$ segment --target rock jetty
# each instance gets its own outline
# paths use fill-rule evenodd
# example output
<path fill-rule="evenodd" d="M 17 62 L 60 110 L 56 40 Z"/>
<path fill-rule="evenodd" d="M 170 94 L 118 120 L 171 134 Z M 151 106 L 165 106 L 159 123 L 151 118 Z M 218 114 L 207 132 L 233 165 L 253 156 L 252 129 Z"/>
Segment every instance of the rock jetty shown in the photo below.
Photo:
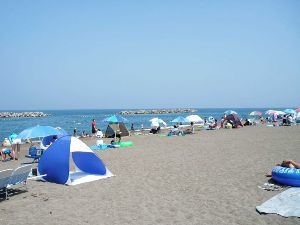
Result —
<path fill-rule="evenodd" d="M 16 118 L 33 117 L 43 117 L 48 116 L 50 115 L 42 112 L 0 112 L 0 118 Z"/>
<path fill-rule="evenodd" d="M 177 109 L 156 109 L 144 110 L 146 109 L 131 111 L 123 111 L 119 112 L 119 114 L 124 115 L 143 114 L 167 114 L 184 113 L 193 113 L 197 111 L 196 109 L 188 109 L 184 108 L 184 109 L 179 108 Z"/>

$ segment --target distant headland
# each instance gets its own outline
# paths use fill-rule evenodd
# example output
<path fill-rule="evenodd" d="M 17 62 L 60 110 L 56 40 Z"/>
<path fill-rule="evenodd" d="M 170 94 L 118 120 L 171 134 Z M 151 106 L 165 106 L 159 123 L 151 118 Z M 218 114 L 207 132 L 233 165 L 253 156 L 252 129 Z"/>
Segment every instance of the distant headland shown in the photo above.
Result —
<path fill-rule="evenodd" d="M 175 109 L 145 109 L 129 111 L 123 111 L 119 112 L 119 114 L 124 115 L 144 114 L 166 114 L 183 113 L 193 113 L 197 111 L 196 109 L 182 108 L 179 108 Z"/>
<path fill-rule="evenodd" d="M 27 118 L 34 117 L 32 118 L 37 117 L 45 117 L 50 115 L 51 114 L 47 114 L 43 112 L 0 112 L 0 118 L 25 118 L 25 117 Z"/>

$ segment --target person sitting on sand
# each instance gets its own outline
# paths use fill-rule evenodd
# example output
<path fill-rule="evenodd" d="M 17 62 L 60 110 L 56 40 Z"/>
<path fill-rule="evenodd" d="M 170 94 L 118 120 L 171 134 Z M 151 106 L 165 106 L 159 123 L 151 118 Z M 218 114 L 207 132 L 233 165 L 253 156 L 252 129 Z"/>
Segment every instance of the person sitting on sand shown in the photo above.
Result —
<path fill-rule="evenodd" d="M 298 163 L 292 160 L 283 160 L 282 163 L 278 164 L 275 165 L 278 166 L 290 168 L 293 168 L 300 169 L 300 163 Z M 272 177 L 272 175 L 270 174 L 266 174 L 266 177 Z"/>
<path fill-rule="evenodd" d="M 2 143 L 2 147 L 4 147 L 1 152 L 2 157 L 2 161 L 5 161 L 6 160 L 6 156 L 9 155 L 12 160 L 13 158 L 13 156 L 11 154 L 11 146 L 10 142 L 6 137 Z"/>
<path fill-rule="evenodd" d="M 88 136 L 86 134 L 85 131 L 82 131 L 81 136 L 79 137 L 84 138 Z"/>
<path fill-rule="evenodd" d="M 220 128 L 223 128 L 224 120 L 225 122 L 223 115 L 220 122 Z"/>
<path fill-rule="evenodd" d="M 119 131 L 121 130 L 117 130 L 116 133 L 116 138 L 118 139 L 117 142 L 118 143 L 122 142 L 121 141 L 121 133 L 123 133 Z"/>
<path fill-rule="evenodd" d="M 96 137 L 102 139 L 103 137 L 104 136 L 102 131 L 100 131 L 102 130 L 98 128 L 97 130 Z"/>
<path fill-rule="evenodd" d="M 265 119 L 261 116 L 259 119 L 260 123 L 263 124 L 265 123 Z"/>
<path fill-rule="evenodd" d="M 300 169 L 300 163 L 296 163 L 295 161 L 291 160 L 283 160 L 281 164 L 277 164 L 275 165 L 284 167 L 293 168 Z"/>
<path fill-rule="evenodd" d="M 209 129 L 212 129 L 210 130 L 217 128 L 218 125 L 217 120 L 216 118 L 214 121 L 214 123 L 210 123 L 209 125 Z"/>
<path fill-rule="evenodd" d="M 178 136 L 183 135 L 183 132 L 179 130 L 178 125 L 174 125 L 173 127 L 168 134 L 168 136 L 176 135 L 180 135 Z"/>

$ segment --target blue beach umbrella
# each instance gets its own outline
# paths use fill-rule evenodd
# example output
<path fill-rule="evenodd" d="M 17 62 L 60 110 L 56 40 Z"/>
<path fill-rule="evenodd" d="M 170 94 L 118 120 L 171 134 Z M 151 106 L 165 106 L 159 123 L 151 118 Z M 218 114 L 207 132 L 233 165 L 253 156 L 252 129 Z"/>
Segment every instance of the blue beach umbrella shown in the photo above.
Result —
<path fill-rule="evenodd" d="M 296 114 L 296 111 L 292 109 L 286 109 L 283 111 L 287 114 Z"/>
<path fill-rule="evenodd" d="M 102 122 L 115 123 L 127 123 L 128 121 L 127 119 L 121 116 L 115 115 L 114 116 L 108 117 L 103 120 L 102 121 Z"/>
<path fill-rule="evenodd" d="M 232 114 L 238 114 L 238 113 L 232 110 L 228 110 L 223 113 L 227 115 Z"/>
<path fill-rule="evenodd" d="M 185 123 L 189 122 L 185 117 L 179 116 L 178 117 L 171 121 L 171 122 L 176 123 Z"/>
<path fill-rule="evenodd" d="M 24 139 L 39 138 L 48 136 L 53 135 L 59 135 L 61 134 L 59 130 L 55 129 L 54 127 L 48 126 L 41 126 L 37 125 L 37 126 L 26 129 L 21 132 L 17 137 L 17 139 Z"/>

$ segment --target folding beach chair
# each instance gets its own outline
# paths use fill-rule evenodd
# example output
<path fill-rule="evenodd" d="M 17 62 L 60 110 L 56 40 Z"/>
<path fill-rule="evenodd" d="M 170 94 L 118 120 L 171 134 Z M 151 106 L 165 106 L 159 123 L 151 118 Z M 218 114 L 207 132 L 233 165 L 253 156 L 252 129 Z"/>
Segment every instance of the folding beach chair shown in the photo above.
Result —
<path fill-rule="evenodd" d="M 27 191 L 27 179 L 31 171 L 32 167 L 32 165 L 24 165 L 15 169 L 12 174 L 10 178 L 9 183 L 7 187 L 8 188 L 10 188 L 16 185 L 24 185 Z"/>
<path fill-rule="evenodd" d="M 25 156 L 25 157 L 34 159 L 33 160 L 32 164 L 33 163 L 38 162 L 38 161 L 41 156 L 43 152 L 43 150 L 38 148 L 35 146 L 31 146 L 28 151 L 28 155 Z"/>
<path fill-rule="evenodd" d="M 8 169 L 6 170 L 0 171 L 0 191 L 5 192 L 6 196 L 5 198 L 6 200 L 8 196 L 7 187 L 11 178 L 11 176 L 13 172 L 13 170 L 12 169 Z"/>

